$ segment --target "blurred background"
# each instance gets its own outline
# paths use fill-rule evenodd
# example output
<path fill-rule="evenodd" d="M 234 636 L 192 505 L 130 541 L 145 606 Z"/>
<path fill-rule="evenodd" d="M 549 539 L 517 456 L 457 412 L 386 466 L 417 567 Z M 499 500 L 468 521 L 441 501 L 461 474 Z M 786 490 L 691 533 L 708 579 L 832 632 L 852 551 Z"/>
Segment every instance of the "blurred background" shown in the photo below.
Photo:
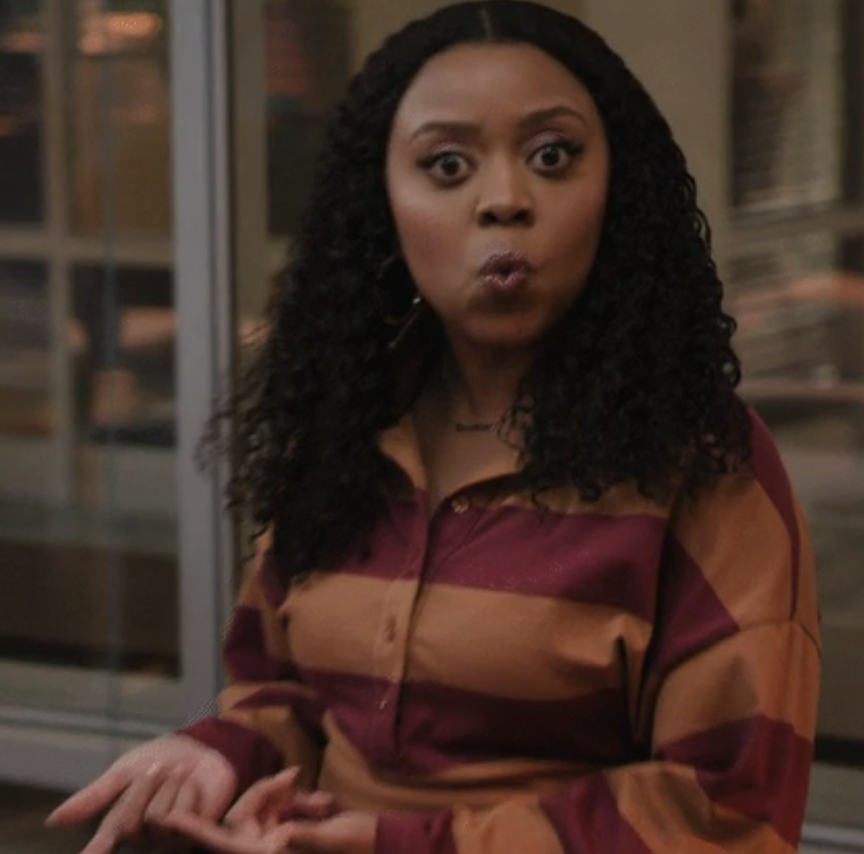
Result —
<path fill-rule="evenodd" d="M 242 549 L 229 520 L 220 513 L 221 471 L 206 479 L 195 472 L 192 454 L 204 420 L 244 336 L 256 334 L 271 277 L 289 248 L 324 120 L 354 70 L 390 30 L 445 3 L 393 0 L 0 0 L 0 854 L 77 851 L 80 835 L 41 832 L 40 821 L 61 795 L 95 776 L 129 745 L 204 713 L 220 683 L 219 643 Z M 650 13 L 630 0 L 559 0 L 547 4 L 584 17 L 622 53 L 665 111 L 689 160 L 710 220 L 745 370 L 744 393 L 773 429 L 813 526 L 823 611 L 824 680 L 807 845 L 864 847 L 864 323 L 864 0 L 652 0 Z"/>

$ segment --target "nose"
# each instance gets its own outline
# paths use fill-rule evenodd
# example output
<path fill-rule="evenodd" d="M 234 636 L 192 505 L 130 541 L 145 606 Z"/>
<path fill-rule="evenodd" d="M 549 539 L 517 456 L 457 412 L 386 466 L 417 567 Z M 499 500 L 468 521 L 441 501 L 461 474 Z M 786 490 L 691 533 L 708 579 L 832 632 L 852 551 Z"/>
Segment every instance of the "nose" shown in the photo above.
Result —
<path fill-rule="evenodd" d="M 510 162 L 498 162 L 489 166 L 480 187 L 480 193 L 477 205 L 477 220 L 482 226 L 501 225 L 507 226 L 532 224 L 534 217 L 534 205 L 527 178 L 522 172 L 519 164 Z"/>

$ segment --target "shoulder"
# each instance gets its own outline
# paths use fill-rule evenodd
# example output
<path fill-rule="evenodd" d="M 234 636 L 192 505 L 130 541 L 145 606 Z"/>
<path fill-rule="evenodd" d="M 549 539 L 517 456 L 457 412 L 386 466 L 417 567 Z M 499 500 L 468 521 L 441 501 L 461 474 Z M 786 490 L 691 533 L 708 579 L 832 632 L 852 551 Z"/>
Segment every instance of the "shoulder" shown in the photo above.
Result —
<path fill-rule="evenodd" d="M 759 416 L 750 409 L 751 429 L 749 472 L 726 475 L 712 488 L 691 504 L 678 510 L 670 519 L 671 549 L 709 589 L 732 621 L 741 627 L 767 621 L 798 620 L 815 634 L 817 621 L 813 561 L 809 533 L 803 512 L 774 439 Z"/>

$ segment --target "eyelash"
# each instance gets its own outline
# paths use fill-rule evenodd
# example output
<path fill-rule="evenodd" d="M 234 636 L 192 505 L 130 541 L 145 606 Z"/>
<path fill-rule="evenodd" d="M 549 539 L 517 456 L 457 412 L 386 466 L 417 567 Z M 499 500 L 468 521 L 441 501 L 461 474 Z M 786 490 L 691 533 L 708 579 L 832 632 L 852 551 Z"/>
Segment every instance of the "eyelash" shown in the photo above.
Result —
<path fill-rule="evenodd" d="M 541 174 L 551 177 L 557 177 L 569 168 L 573 160 L 583 152 L 585 146 L 566 139 L 559 139 L 542 143 L 533 150 L 528 158 L 529 162 L 546 150 L 554 149 L 565 153 L 570 160 L 562 167 L 551 167 L 546 171 L 541 170 Z M 446 149 L 434 152 L 419 161 L 419 166 L 427 172 L 440 183 L 449 186 L 454 186 L 463 180 L 463 175 L 451 177 L 434 174 L 435 167 L 448 158 L 455 158 L 464 161 L 468 158 L 460 151 L 453 149 Z"/>

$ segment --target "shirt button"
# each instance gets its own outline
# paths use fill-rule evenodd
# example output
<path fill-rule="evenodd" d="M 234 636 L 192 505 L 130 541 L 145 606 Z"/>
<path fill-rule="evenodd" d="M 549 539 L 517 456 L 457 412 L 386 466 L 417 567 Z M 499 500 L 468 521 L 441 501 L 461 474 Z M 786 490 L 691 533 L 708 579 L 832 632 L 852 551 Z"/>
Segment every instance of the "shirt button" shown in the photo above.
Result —
<path fill-rule="evenodd" d="M 464 513 L 469 509 L 470 505 L 469 499 L 463 496 L 460 496 L 453 499 L 450 504 L 451 508 L 454 513 L 460 514 Z"/>

